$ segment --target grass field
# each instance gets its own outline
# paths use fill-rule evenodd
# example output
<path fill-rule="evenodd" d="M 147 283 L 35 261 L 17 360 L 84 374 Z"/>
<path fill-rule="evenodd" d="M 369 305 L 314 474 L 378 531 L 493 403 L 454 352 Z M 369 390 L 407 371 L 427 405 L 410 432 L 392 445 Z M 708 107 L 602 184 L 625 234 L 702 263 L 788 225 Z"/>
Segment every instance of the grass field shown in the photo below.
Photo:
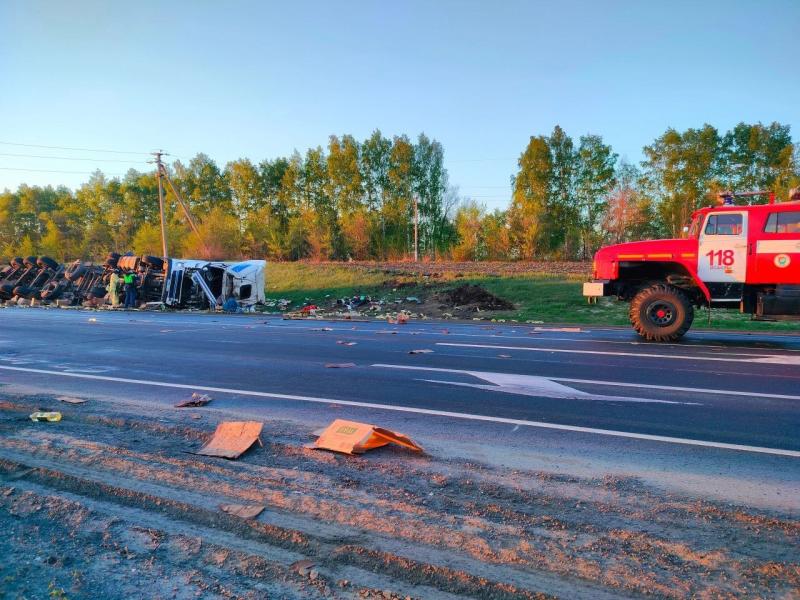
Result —
<path fill-rule="evenodd" d="M 422 268 L 407 264 L 379 265 L 331 263 L 269 263 L 267 273 L 267 294 L 269 298 L 291 300 L 294 310 L 308 303 L 324 307 L 339 298 L 366 295 L 390 301 L 414 295 L 423 300 L 436 292 L 467 283 L 478 285 L 495 295 L 510 301 L 516 306 L 515 310 L 479 314 L 481 318 L 524 322 L 531 321 L 554 324 L 610 325 L 629 326 L 627 314 L 628 304 L 604 298 L 597 304 L 591 306 L 581 294 L 581 286 L 586 277 L 573 268 L 565 270 L 556 264 L 552 268 L 557 274 L 545 272 L 546 267 L 538 263 L 529 268 L 517 265 L 505 272 L 476 265 L 474 271 L 467 266 L 458 272 L 448 268 L 440 269 L 434 263 Z M 711 315 L 711 328 L 747 331 L 772 331 L 779 332 L 800 331 L 800 322 L 769 323 L 752 321 L 749 316 L 737 312 L 714 309 Z M 696 311 L 695 328 L 709 327 L 707 310 Z"/>

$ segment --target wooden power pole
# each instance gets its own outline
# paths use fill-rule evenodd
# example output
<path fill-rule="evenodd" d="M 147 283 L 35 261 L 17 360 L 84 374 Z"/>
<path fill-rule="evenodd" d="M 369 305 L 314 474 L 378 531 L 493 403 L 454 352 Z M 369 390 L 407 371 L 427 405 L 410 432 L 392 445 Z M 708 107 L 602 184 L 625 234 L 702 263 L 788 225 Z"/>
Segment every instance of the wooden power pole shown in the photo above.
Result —
<path fill-rule="evenodd" d="M 418 262 L 418 222 L 419 218 L 418 211 L 418 198 L 415 194 L 414 199 L 414 262 Z"/>
<path fill-rule="evenodd" d="M 160 150 L 152 153 L 155 157 L 156 171 L 156 176 L 158 188 L 159 206 L 160 222 L 162 242 L 162 251 L 164 259 L 168 257 L 168 249 L 167 232 L 165 218 L 165 209 L 163 187 L 161 178 L 162 174 L 163 164 L 161 158 L 166 154 Z"/>

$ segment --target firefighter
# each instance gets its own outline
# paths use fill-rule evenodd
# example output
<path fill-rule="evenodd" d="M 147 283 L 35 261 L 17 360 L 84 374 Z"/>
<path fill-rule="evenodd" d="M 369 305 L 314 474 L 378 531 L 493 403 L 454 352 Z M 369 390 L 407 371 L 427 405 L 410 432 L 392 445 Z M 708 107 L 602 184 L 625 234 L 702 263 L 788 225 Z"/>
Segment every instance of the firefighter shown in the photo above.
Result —
<path fill-rule="evenodd" d="M 114 269 L 111 274 L 107 289 L 111 302 L 113 308 L 118 308 L 120 304 L 119 293 L 119 285 L 121 280 L 118 269 Z"/>
<path fill-rule="evenodd" d="M 134 272 L 129 270 L 124 274 L 123 278 L 125 294 L 125 301 L 124 306 L 126 310 L 130 308 L 136 308 L 136 297 L 137 293 L 136 286 L 136 282 L 137 278 Z"/>

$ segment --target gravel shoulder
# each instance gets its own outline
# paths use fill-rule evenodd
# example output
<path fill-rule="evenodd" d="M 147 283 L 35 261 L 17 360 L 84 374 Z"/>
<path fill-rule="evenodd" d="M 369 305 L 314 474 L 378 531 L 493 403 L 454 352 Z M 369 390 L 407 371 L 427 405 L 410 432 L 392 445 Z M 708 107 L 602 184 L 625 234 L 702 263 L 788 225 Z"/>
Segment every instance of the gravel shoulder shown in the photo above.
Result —
<path fill-rule="evenodd" d="M 235 461 L 193 455 L 225 416 L 222 411 L 202 409 L 144 409 L 88 398 L 84 405 L 66 405 L 47 395 L 0 394 L 0 552 L 0 590 L 8 598 L 321 598 L 473 598 L 790 597 L 800 592 L 800 569 L 796 547 L 800 525 L 791 514 L 719 503 L 656 489 L 635 478 L 607 476 L 585 477 L 497 466 L 435 455 L 419 456 L 388 447 L 356 458 L 305 448 L 313 432 L 291 421 L 266 420 L 259 445 Z M 257 518 L 247 519 L 221 512 L 220 504 L 264 505 Z M 57 423 L 33 423 L 27 416 L 38 407 L 62 411 L 64 419 Z"/>

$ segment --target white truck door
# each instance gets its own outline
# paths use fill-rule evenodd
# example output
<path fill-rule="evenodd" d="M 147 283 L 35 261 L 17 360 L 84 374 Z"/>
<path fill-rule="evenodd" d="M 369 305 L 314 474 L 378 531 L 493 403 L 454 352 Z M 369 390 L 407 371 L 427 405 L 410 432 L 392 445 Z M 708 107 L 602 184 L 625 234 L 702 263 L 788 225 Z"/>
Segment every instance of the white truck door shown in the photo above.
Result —
<path fill-rule="evenodd" d="M 699 239 L 698 274 L 702 281 L 714 283 L 737 283 L 744 284 L 746 276 L 747 264 L 747 212 L 727 212 L 709 213 Z"/>

